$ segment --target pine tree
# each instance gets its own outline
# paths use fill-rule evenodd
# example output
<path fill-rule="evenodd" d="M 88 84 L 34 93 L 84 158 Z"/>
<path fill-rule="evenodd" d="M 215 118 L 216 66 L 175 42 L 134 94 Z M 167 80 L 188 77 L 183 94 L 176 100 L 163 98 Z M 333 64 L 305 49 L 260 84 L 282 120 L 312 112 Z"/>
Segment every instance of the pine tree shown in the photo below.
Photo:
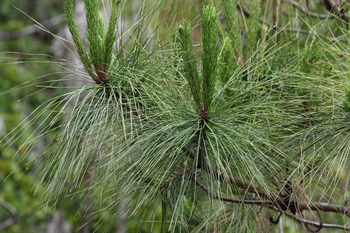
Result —
<path fill-rule="evenodd" d="M 127 198 L 126 210 L 132 215 L 146 216 L 162 206 L 162 232 L 258 232 L 266 227 L 266 233 L 272 230 L 273 225 L 293 220 L 306 230 L 315 232 L 325 228 L 349 230 L 349 195 L 350 175 L 349 171 L 350 125 L 349 35 L 346 9 L 334 6 L 329 11 L 328 18 L 324 19 L 299 3 L 291 1 L 269 1 L 254 0 L 249 4 L 232 0 L 223 0 L 216 5 L 211 1 L 206 1 L 201 14 L 201 43 L 194 44 L 191 35 L 194 24 L 186 19 L 178 24 L 166 43 L 157 42 L 157 37 L 144 38 L 143 34 L 157 8 L 145 15 L 132 29 L 128 40 L 116 37 L 119 1 L 112 0 L 112 9 L 108 25 L 104 21 L 99 10 L 99 0 L 85 0 L 88 48 L 84 44 L 74 18 L 74 0 L 64 0 L 66 19 L 86 73 L 93 83 L 48 101 L 39 114 L 51 113 L 38 137 L 30 138 L 27 143 L 31 149 L 46 134 L 58 133 L 50 146 L 41 156 L 44 163 L 41 177 L 49 202 L 68 195 L 76 195 L 92 200 L 95 213 L 107 209 L 112 211 Z M 298 10 L 306 16 L 302 19 L 290 15 Z M 8 137 L 16 139 L 16 129 Z M 284 18 L 283 9 L 291 14 Z M 74 98 L 86 93 L 84 99 Z M 73 105 L 66 104 L 75 100 Z"/>

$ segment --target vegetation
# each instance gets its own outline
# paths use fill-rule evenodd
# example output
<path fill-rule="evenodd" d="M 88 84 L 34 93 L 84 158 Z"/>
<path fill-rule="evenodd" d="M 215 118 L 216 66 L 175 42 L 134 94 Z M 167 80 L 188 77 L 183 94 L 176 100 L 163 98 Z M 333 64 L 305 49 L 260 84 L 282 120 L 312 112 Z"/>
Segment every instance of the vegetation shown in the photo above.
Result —
<path fill-rule="evenodd" d="M 99 0 L 85 0 L 87 31 L 81 32 L 74 16 L 74 0 L 63 0 L 66 20 L 83 67 L 77 67 L 76 72 L 87 84 L 68 92 L 56 79 L 43 88 L 59 89 L 32 111 L 31 115 L 1 139 L 2 153 L 14 154 L 30 164 L 37 180 L 32 184 L 47 205 L 70 209 L 64 203 L 68 198 L 78 199 L 82 218 L 93 216 L 91 229 L 112 233 L 116 219 L 126 213 L 129 217 L 129 231 L 162 232 L 290 232 L 303 230 L 313 232 L 330 229 L 350 232 L 350 158 L 350 93 L 349 4 L 344 0 L 337 5 L 332 1 L 325 0 L 319 3 L 304 1 L 245 1 L 223 0 L 219 2 L 205 1 L 199 17 L 193 20 L 183 19 L 164 35 L 165 27 L 155 16 L 166 8 L 166 3 L 157 2 L 152 8 L 143 6 L 134 25 L 120 33 L 118 22 L 124 6 L 122 2 L 111 0 L 108 24 L 104 19 L 99 8 Z M 39 153 L 36 147 L 44 141 L 49 143 Z M 50 61 L 62 67 L 72 66 L 60 61 Z M 87 44 L 82 38 L 87 34 Z M 21 88 L 28 88 L 25 82 Z"/>

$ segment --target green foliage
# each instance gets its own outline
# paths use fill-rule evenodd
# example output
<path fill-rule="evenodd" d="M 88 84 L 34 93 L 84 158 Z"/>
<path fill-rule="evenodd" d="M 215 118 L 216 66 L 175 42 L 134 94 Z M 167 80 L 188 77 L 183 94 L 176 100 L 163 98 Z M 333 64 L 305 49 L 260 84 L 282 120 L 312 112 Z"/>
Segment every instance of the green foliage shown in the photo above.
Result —
<path fill-rule="evenodd" d="M 253 0 L 250 7 L 250 18 L 248 19 L 247 26 L 248 27 L 247 31 L 247 35 L 246 54 L 251 55 L 254 50 L 255 50 L 258 37 L 258 34 L 259 24 L 257 23 L 259 20 L 261 12 L 261 0 Z"/>
<path fill-rule="evenodd" d="M 315 33 L 306 38 L 290 36 L 286 31 L 269 28 L 269 24 L 260 25 L 264 1 L 255 0 L 247 7 L 242 4 L 240 10 L 250 9 L 247 19 L 236 10 L 236 1 L 223 0 L 221 5 L 226 22 L 219 22 L 219 7 L 211 1 L 202 8 L 201 30 L 199 47 L 193 40 L 192 24 L 187 19 L 180 23 L 174 36 L 163 44 L 156 41 L 155 37 L 147 38 L 143 33 L 155 11 L 150 10 L 130 32 L 130 37 L 116 37 L 116 30 L 119 2 L 113 1 L 108 27 L 102 18 L 97 0 L 85 0 L 88 48 L 86 49 L 74 17 L 74 2 L 65 0 L 64 5 L 67 22 L 79 55 L 87 73 L 95 83 L 67 93 L 55 95 L 35 109 L 29 122 L 25 121 L 8 134 L 2 142 L 10 146 L 21 144 L 24 156 L 30 157 L 35 146 L 45 137 L 51 142 L 38 159 L 41 165 L 40 186 L 47 202 L 59 205 L 62 197 L 70 196 L 92 202 L 93 214 L 103 222 L 109 222 L 118 217 L 111 214 L 122 205 L 136 221 L 146 221 L 140 228 L 146 231 L 181 232 L 257 232 L 262 222 L 272 216 L 270 212 L 303 218 L 299 211 L 309 212 L 319 202 L 343 205 L 349 194 L 349 174 L 347 170 L 350 148 L 349 123 L 350 91 L 343 88 L 350 86 L 348 62 L 349 58 L 348 45 L 325 40 L 316 33 L 334 23 L 326 21 L 312 26 Z M 346 215 L 342 212 L 336 221 L 344 224 Z M 100 230 L 110 231 L 102 225 Z M 129 222 L 130 229 L 134 229 L 133 223 Z M 23 132 L 29 137 L 23 140 Z M 349 39 L 349 34 L 340 35 Z M 311 203 L 302 208 L 302 203 Z M 38 130 L 31 129 L 39 125 Z"/>
<path fill-rule="evenodd" d="M 185 62 L 185 77 L 188 83 L 191 90 L 192 95 L 197 105 L 201 105 L 200 95 L 200 89 L 198 81 L 198 74 L 195 56 L 191 40 L 191 33 L 190 35 L 191 26 L 189 22 L 185 21 L 181 27 L 179 29 L 179 40 L 183 51 L 182 56 Z"/>
<path fill-rule="evenodd" d="M 241 33 L 238 20 L 237 12 L 235 9 L 235 1 L 225 0 L 222 1 L 223 7 L 223 9 L 225 20 L 228 30 L 229 35 L 230 33 L 229 38 L 232 38 L 230 43 L 233 43 L 233 49 L 235 57 L 237 58 L 241 56 L 243 47 L 241 37 Z"/>
<path fill-rule="evenodd" d="M 345 110 L 345 111 L 350 112 L 350 89 L 346 91 L 345 100 L 343 102 L 343 106 Z"/>
<path fill-rule="evenodd" d="M 217 14 L 215 8 L 211 5 L 207 6 L 204 6 L 203 10 L 202 31 L 202 46 L 203 50 L 202 59 L 202 68 L 203 82 L 202 86 L 203 100 L 204 109 L 207 108 L 207 114 L 210 114 L 210 109 L 211 103 L 213 99 L 214 89 L 217 77 L 216 71 L 219 49 L 217 44 L 218 38 L 218 23 Z"/>
<path fill-rule="evenodd" d="M 72 36 L 81 60 L 86 70 L 92 78 L 98 82 L 96 76 L 93 72 L 91 65 L 90 58 L 87 53 L 85 49 L 85 46 L 79 32 L 79 29 L 75 20 L 74 11 L 74 1 L 73 1 L 68 0 L 64 1 L 64 7 L 66 14 L 66 21 L 70 31 L 71 31 Z M 98 34 L 95 36 L 97 37 L 100 35 Z M 94 9 L 97 10 L 99 9 Z"/>

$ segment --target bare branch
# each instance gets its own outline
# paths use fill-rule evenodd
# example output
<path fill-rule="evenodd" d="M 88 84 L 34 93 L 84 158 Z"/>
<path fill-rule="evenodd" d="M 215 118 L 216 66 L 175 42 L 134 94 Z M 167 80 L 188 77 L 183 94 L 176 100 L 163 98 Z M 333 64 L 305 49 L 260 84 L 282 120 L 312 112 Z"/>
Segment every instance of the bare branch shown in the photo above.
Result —
<path fill-rule="evenodd" d="M 1 199 L 0 200 L 0 205 L 4 207 L 6 209 L 11 213 L 12 217 L 9 218 L 2 222 L 0 222 L 0 232 L 9 227 L 26 218 L 30 216 L 36 211 L 39 209 L 39 206 L 34 207 L 34 208 L 29 211 L 25 213 L 20 215 L 17 211 L 6 202 Z"/>
<path fill-rule="evenodd" d="M 330 212 L 343 214 L 349 217 L 350 217 L 350 206 L 348 207 L 341 206 L 328 204 L 329 203 L 312 203 L 302 202 L 298 204 L 301 210 L 317 210 L 325 212 Z"/>
<path fill-rule="evenodd" d="M 230 177 L 220 175 L 219 171 L 206 167 L 201 169 L 211 174 L 214 174 L 216 178 L 221 181 L 229 183 L 238 187 L 248 192 L 258 194 L 260 197 L 269 199 L 274 201 L 272 202 L 268 202 L 264 201 L 266 205 L 271 203 L 278 204 L 279 208 L 282 208 L 282 210 L 287 210 L 291 208 L 291 206 L 297 206 L 301 212 L 305 210 L 307 211 L 311 210 L 316 211 L 339 213 L 350 217 L 350 205 L 349 207 L 334 205 L 327 203 L 300 202 L 295 202 L 285 203 L 285 197 L 281 193 L 277 194 L 267 194 L 262 190 L 253 186 L 252 184 Z M 234 202 L 240 201 L 238 200 L 230 200 L 230 198 L 224 198 L 223 201 Z M 204 184 L 201 184 L 197 179 L 196 182 L 201 188 L 205 188 Z"/>
<path fill-rule="evenodd" d="M 231 203 L 243 204 L 256 205 L 268 208 L 280 213 L 281 212 L 280 207 L 278 202 L 274 202 L 269 200 L 242 200 L 226 197 L 220 196 L 215 194 L 211 191 L 202 183 L 194 176 L 193 179 L 196 184 L 208 195 L 215 199 Z M 349 216 L 350 212 L 350 207 L 347 208 L 342 206 L 338 206 L 332 205 L 325 203 L 313 203 L 299 202 L 295 204 L 297 204 L 300 211 L 307 210 L 314 210 L 319 211 L 339 213 L 344 214 Z M 303 218 L 297 217 L 293 214 L 286 211 L 282 211 L 285 215 L 302 224 L 307 225 L 311 225 L 319 228 L 319 229 L 323 228 L 342 229 L 340 230 L 350 231 L 350 227 L 343 226 L 335 224 L 325 224 L 321 222 L 316 222 L 308 220 Z"/>
<path fill-rule="evenodd" d="M 17 216 L 18 214 L 17 210 L 8 203 L 5 201 L 0 197 L 0 206 L 1 206 L 7 210 L 12 216 Z"/>
<path fill-rule="evenodd" d="M 23 219 L 24 219 L 30 216 L 36 211 L 38 207 L 37 207 L 26 213 L 21 215 L 17 215 L 10 218 L 0 223 L 0 232 L 9 227 L 15 224 Z"/>
<path fill-rule="evenodd" d="M 9 218 L 6 220 L 0 223 L 0 231 L 1 231 L 15 224 L 20 220 L 19 216 L 15 216 L 10 218 Z"/>
<path fill-rule="evenodd" d="M 214 198 L 215 199 L 227 202 L 234 203 L 248 204 L 255 205 L 263 205 L 261 206 L 268 205 L 273 205 L 272 201 L 256 200 L 241 200 L 225 197 L 219 196 L 213 193 L 202 183 L 196 178 L 194 176 L 194 180 L 197 185 L 210 196 Z"/>
<path fill-rule="evenodd" d="M 340 17 L 343 21 L 348 23 L 349 21 L 349 17 L 347 13 L 348 8 L 342 7 L 338 5 L 332 0 L 324 0 L 322 1 L 321 1 L 328 12 L 329 12 L 335 16 Z"/>
<path fill-rule="evenodd" d="M 289 4 L 296 8 L 304 14 L 310 17 L 312 17 L 322 19 L 326 19 L 330 17 L 330 15 L 328 14 L 321 14 L 313 12 L 311 12 L 306 8 L 305 8 L 302 6 L 297 2 L 290 0 L 284 0 L 284 2 Z"/>
<path fill-rule="evenodd" d="M 306 219 L 297 217 L 294 215 L 290 213 L 286 212 L 284 212 L 285 215 L 298 222 L 303 224 L 312 225 L 312 226 L 325 228 L 340 229 L 346 231 L 350 231 L 350 227 L 343 226 L 335 224 L 328 224 L 311 221 Z"/>

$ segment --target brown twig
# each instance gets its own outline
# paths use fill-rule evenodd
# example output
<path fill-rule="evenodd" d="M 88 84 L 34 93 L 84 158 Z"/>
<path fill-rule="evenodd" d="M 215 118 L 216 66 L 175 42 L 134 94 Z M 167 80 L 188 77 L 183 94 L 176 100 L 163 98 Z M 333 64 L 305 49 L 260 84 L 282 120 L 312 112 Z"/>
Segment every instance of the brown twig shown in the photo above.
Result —
<path fill-rule="evenodd" d="M 17 210 L 8 203 L 1 198 L 0 199 L 0 206 L 1 206 L 7 210 L 13 217 L 18 215 L 18 214 Z"/>
<path fill-rule="evenodd" d="M 0 232 L 9 227 L 26 218 L 32 215 L 33 213 L 34 212 L 38 210 L 39 206 L 35 207 L 31 210 L 26 213 L 22 214 L 21 215 L 16 212 L 16 214 L 11 217 L 0 223 Z"/>
<path fill-rule="evenodd" d="M 326 10 L 332 14 L 337 17 L 340 17 L 344 22 L 349 23 L 349 17 L 347 13 L 348 8 L 347 10 L 345 7 L 343 8 L 339 6 L 332 0 L 325 0 L 321 1 L 326 9 Z"/>
<path fill-rule="evenodd" d="M 339 213 L 350 217 L 350 205 L 349 207 L 334 205 L 327 203 L 300 202 L 289 201 L 291 202 L 285 204 L 285 197 L 281 194 L 277 195 L 273 194 L 268 195 L 262 190 L 253 186 L 253 185 L 231 177 L 223 177 L 219 175 L 217 170 L 211 171 L 206 170 L 212 174 L 217 174 L 216 177 L 221 181 L 225 181 L 231 184 L 233 184 L 242 189 L 251 193 L 256 193 L 261 197 L 266 198 L 270 200 L 274 200 L 274 203 L 278 204 L 282 210 L 289 210 L 293 205 L 298 207 L 301 211 L 307 210 L 327 212 Z"/>
<path fill-rule="evenodd" d="M 348 207 L 336 205 L 328 204 L 330 203 L 321 203 L 303 202 L 298 202 L 298 205 L 301 210 L 311 210 L 316 211 L 318 210 L 324 212 L 328 212 L 339 213 L 347 216 L 350 217 L 350 206 Z"/>
<path fill-rule="evenodd" d="M 284 212 L 285 215 L 298 222 L 303 224 L 310 225 L 317 227 L 328 228 L 336 229 L 340 229 L 346 231 L 350 231 L 350 227 L 343 226 L 335 224 L 328 224 L 316 222 L 302 218 L 300 218 L 290 213 L 286 212 Z"/>
<path fill-rule="evenodd" d="M 273 202 L 268 200 L 267 201 L 261 200 L 240 200 L 232 198 L 227 197 L 223 197 L 213 193 L 202 183 L 195 177 L 193 177 L 193 179 L 198 186 L 204 191 L 206 192 L 206 194 L 214 198 L 215 199 L 227 202 L 233 203 L 237 203 L 255 205 L 259 205 L 263 206 L 268 205 L 273 205 Z"/>
<path fill-rule="evenodd" d="M 296 8 L 304 14 L 310 17 L 312 17 L 322 19 L 326 19 L 330 17 L 330 15 L 328 14 L 321 14 L 313 12 L 311 12 L 306 8 L 305 8 L 297 2 L 290 0 L 284 0 L 284 2 L 289 4 Z"/>
<path fill-rule="evenodd" d="M 278 203 L 268 200 L 242 200 L 226 197 L 221 196 L 217 194 L 215 194 L 211 191 L 201 182 L 193 175 L 193 180 L 206 194 L 215 199 L 231 203 L 244 204 L 252 205 L 256 205 L 268 208 L 273 210 L 279 213 L 281 213 L 280 207 Z M 300 211 L 307 210 L 311 210 L 340 213 L 348 216 L 350 213 L 350 207 L 346 208 L 341 206 L 336 206 L 324 203 L 314 203 L 298 202 L 298 207 Z M 302 224 L 307 225 L 311 225 L 319 228 L 317 229 L 326 228 L 339 229 L 347 231 L 350 231 L 350 227 L 343 226 L 335 224 L 327 224 L 320 222 L 316 222 L 295 216 L 295 215 L 284 210 L 283 214 Z"/>

